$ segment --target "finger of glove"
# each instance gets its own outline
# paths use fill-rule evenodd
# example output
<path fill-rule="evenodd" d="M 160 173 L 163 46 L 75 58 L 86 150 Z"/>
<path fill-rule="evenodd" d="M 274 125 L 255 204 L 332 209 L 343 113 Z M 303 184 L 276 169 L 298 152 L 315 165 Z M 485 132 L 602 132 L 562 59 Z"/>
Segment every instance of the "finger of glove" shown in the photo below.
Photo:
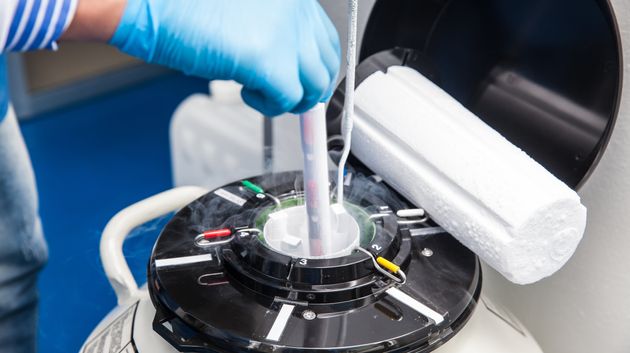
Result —
<path fill-rule="evenodd" d="M 341 50 L 339 34 L 336 28 L 328 15 L 318 2 L 316 5 L 318 8 L 320 22 L 324 28 L 327 35 L 328 39 L 333 47 L 337 51 L 338 60 L 341 60 Z"/>
<path fill-rule="evenodd" d="M 323 102 L 328 101 L 331 96 L 336 85 L 339 73 L 341 62 L 340 56 L 335 48 L 329 45 L 320 45 L 320 58 L 325 67 L 327 71 L 329 80 L 329 84 L 324 94 L 320 100 Z"/>
<path fill-rule="evenodd" d="M 329 89 L 331 80 L 325 65 L 321 60 L 319 56 L 316 52 L 315 54 L 310 54 L 301 60 L 300 71 L 301 69 L 300 78 L 304 92 L 302 100 L 292 111 L 292 112 L 297 114 L 305 112 L 321 101 L 323 97 L 327 94 Z"/>
<path fill-rule="evenodd" d="M 246 104 L 268 117 L 272 117 L 280 115 L 293 110 L 301 101 L 304 93 L 297 70 L 297 63 L 290 64 L 281 62 L 278 66 L 280 71 L 277 75 L 268 75 L 266 79 L 259 79 L 256 83 L 249 86 L 244 86 L 241 92 L 241 95 Z M 293 67 L 296 69 L 287 71 L 289 67 Z"/>
<path fill-rule="evenodd" d="M 329 74 L 329 77 L 332 79 L 337 77 L 341 63 L 341 58 L 340 51 L 339 47 L 335 47 L 324 35 L 320 35 L 317 40 L 318 40 L 319 49 L 320 57 L 322 61 L 325 65 Z"/>
<path fill-rule="evenodd" d="M 311 108 L 321 100 L 327 92 L 331 83 L 331 78 L 327 68 L 321 57 L 321 50 L 316 37 L 310 36 L 303 36 L 300 42 L 299 63 L 300 73 L 300 81 L 302 85 L 304 93 L 302 100 L 291 112 L 298 114 L 302 113 Z"/>
<path fill-rule="evenodd" d="M 328 101 L 332 95 L 336 86 L 337 80 L 339 73 L 341 62 L 341 49 L 339 35 L 335 27 L 326 13 L 320 5 L 316 4 L 319 9 L 319 22 L 323 30 L 318 38 L 320 49 L 321 58 L 328 71 L 330 79 L 330 84 L 321 100 L 323 102 Z"/>

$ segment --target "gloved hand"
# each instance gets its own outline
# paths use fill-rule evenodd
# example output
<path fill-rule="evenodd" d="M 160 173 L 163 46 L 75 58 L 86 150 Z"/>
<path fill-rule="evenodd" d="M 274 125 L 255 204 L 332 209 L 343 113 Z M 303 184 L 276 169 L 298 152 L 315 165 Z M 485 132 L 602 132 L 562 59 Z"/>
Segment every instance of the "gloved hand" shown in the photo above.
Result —
<path fill-rule="evenodd" d="M 129 0 L 121 22 L 110 42 L 124 52 L 149 62 L 163 65 L 194 75 L 209 79 L 231 79 L 243 84 L 242 96 L 246 103 L 267 116 L 274 116 L 287 112 L 300 113 L 329 98 L 335 85 L 340 63 L 339 37 L 329 18 L 316 0 Z"/>

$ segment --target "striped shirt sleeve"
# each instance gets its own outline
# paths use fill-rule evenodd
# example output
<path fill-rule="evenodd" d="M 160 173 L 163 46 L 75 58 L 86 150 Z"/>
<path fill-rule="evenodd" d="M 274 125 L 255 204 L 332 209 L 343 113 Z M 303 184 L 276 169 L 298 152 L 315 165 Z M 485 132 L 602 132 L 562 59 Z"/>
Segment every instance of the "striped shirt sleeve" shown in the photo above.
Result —
<path fill-rule="evenodd" d="M 61 35 L 70 23 L 76 10 L 78 0 L 0 0 L 0 52 L 33 50 L 40 49 L 56 49 L 56 41 Z"/>

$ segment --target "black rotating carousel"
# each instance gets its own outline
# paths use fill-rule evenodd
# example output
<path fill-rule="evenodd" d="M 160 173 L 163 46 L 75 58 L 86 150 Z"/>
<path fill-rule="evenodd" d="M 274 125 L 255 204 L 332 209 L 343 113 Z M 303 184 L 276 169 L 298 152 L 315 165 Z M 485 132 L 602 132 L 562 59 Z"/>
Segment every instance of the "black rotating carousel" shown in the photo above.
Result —
<path fill-rule="evenodd" d="M 154 248 L 149 266 L 149 291 L 157 311 L 153 329 L 180 351 L 191 352 L 422 352 L 434 350 L 457 333 L 471 315 L 480 292 L 481 274 L 477 257 L 426 217 L 422 216 L 378 178 L 348 175 L 345 207 L 360 227 L 360 247 L 347 256 L 328 259 L 296 258 L 277 251 L 267 244 L 262 232 L 271 212 L 301 205 L 303 201 L 301 173 L 292 172 L 259 177 L 233 183 L 208 193 L 178 212 L 163 230 Z M 402 277 L 388 271 L 375 262 L 380 257 L 401 267 Z"/>

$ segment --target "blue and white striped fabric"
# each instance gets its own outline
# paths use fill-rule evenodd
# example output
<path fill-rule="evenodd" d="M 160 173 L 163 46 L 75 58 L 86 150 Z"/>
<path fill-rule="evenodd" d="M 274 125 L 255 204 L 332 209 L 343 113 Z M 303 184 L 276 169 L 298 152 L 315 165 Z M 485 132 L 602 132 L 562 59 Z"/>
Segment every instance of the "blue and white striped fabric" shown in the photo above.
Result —
<path fill-rule="evenodd" d="M 23 51 L 39 49 L 57 49 L 56 41 L 71 22 L 75 12 L 78 0 L 0 0 L 0 121 L 1 123 L 8 109 L 8 92 L 5 68 L 5 63 L 2 53 L 13 51 Z"/>
<path fill-rule="evenodd" d="M 68 26 L 75 12 L 78 0 L 0 0 L 0 52 L 33 50 L 38 49 L 56 49 L 56 41 Z"/>

